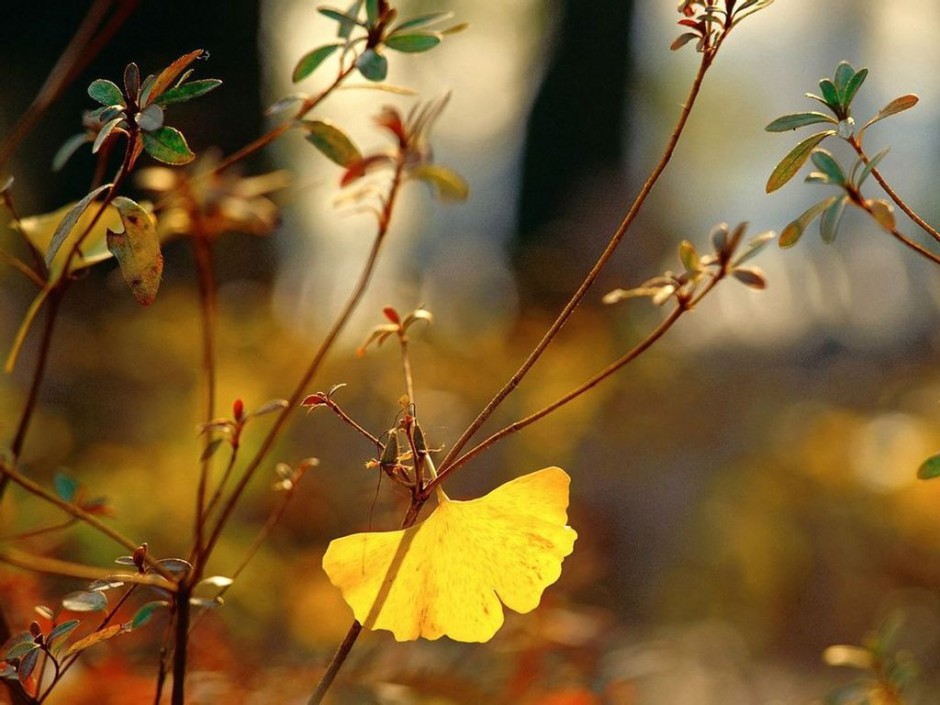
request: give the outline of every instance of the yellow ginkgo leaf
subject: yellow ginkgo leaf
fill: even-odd
[[[504,622],[501,602],[514,611],[526,613],[538,606],[543,590],[559,578],[564,557],[571,553],[577,534],[567,524],[569,476],[559,468],[550,467],[512,480],[479,499],[458,502],[442,495],[438,506],[425,521],[401,531],[360,533],[332,541],[323,559],[323,568],[365,628],[391,630],[397,640],[436,639],[444,635],[461,642],[484,642],[490,639]]]

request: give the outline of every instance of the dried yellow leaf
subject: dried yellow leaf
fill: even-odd
[[[332,541],[323,559],[323,568],[365,628],[390,630],[398,641],[447,636],[457,641],[482,642],[490,640],[503,623],[503,605],[524,614],[538,606],[543,590],[559,578],[563,559],[572,552],[576,534],[567,524],[569,477],[561,468],[551,467],[515,479],[476,500],[456,501],[442,495],[438,506],[425,521],[401,531],[360,533]]]

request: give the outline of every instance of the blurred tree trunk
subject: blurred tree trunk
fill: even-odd
[[[524,300],[554,307],[583,275],[580,257],[572,257],[571,229],[564,222],[569,219],[584,223],[584,218],[573,218],[572,207],[581,212],[599,187],[614,181],[614,187],[622,187],[627,87],[632,73],[628,47],[634,0],[562,0],[554,55],[527,122],[516,238],[512,254]],[[589,259],[596,248],[584,247],[578,249]],[[557,258],[563,249],[564,260]],[[605,233],[590,233],[599,237]]]

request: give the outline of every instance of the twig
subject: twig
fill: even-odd
[[[597,261],[548,330],[520,367],[484,408],[453,445],[441,463],[437,484],[443,482],[451,472],[451,465],[465,446],[501,403],[519,384],[566,323],[605,267],[623,239],[659,178],[669,163],[679,141],[701,88],[705,76],[717,52],[717,45],[714,51],[704,53],[699,67],[676,125],[671,134],[662,156],[631,205],[620,225],[614,233]]]

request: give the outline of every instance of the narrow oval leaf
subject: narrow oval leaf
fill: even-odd
[[[393,29],[392,34],[398,33],[406,29],[413,29],[441,22],[450,19],[455,16],[453,11],[445,11],[443,12],[436,12],[418,16],[409,19],[402,22]]]
[[[21,657],[19,665],[17,669],[17,676],[21,684],[25,687],[33,673],[38,662],[38,658],[42,651],[38,646],[30,650]]]
[[[191,63],[205,54],[203,50],[199,49],[182,56],[167,67],[155,78],[153,82],[147,85],[147,91],[142,91],[141,104],[146,105],[153,102],[171,87],[182,72],[188,68]]]
[[[68,161],[82,145],[92,142],[92,140],[87,133],[81,133],[72,136],[59,148],[53,158],[52,164],[52,168],[54,172],[60,171]]]
[[[781,248],[788,248],[793,246],[801,237],[810,223],[837,200],[840,196],[833,196],[815,204],[808,209],[795,220],[786,226],[779,236],[778,243]]]
[[[363,77],[371,81],[379,82],[385,79],[387,75],[387,71],[388,67],[386,58],[373,49],[367,49],[363,53],[356,61],[356,65]]]
[[[104,143],[110,137],[113,132],[124,119],[123,115],[113,119],[108,122],[101,128],[92,145],[92,153],[96,154]]]
[[[167,608],[170,604],[166,601],[151,601],[141,606],[135,613],[129,624],[129,629],[136,629],[144,625],[150,621],[157,610]]]
[[[203,79],[186,83],[175,87],[168,90],[156,98],[153,102],[154,105],[165,106],[171,104],[185,102],[202,96],[222,85],[222,81],[218,79]]]
[[[843,103],[846,107],[850,106],[853,101],[855,96],[868,74],[868,68],[863,68],[856,73],[847,83],[842,93],[842,99]]]
[[[845,184],[846,180],[843,170],[831,153],[824,149],[819,148],[813,151],[811,157],[812,161],[822,172],[828,176],[831,182],[840,186]]]
[[[213,457],[225,439],[221,438],[218,438],[211,441],[204,449],[200,456],[200,462],[204,462]]]
[[[71,208],[61,220],[53,235],[45,256],[45,265],[50,268],[56,255],[68,236],[92,201],[103,192],[111,188],[113,184],[109,183],[99,187],[88,194]]]
[[[125,107],[126,103],[123,95],[119,87],[114,83],[105,79],[97,79],[88,86],[88,95],[97,102],[103,106],[119,105]]]
[[[172,165],[180,165],[189,163],[195,158],[195,154],[190,150],[182,133],[174,128],[168,126],[164,126],[154,131],[141,133],[141,138],[145,151],[156,160]]]
[[[75,612],[91,612],[104,611],[108,606],[108,601],[106,595],[99,591],[78,591],[66,595],[62,600],[62,606],[67,610]]]
[[[124,85],[126,94],[134,100],[138,97],[140,89],[140,74],[138,66],[132,62],[126,66],[124,73]]]
[[[670,46],[670,50],[676,51],[688,43],[694,40],[698,40],[701,38],[699,34],[688,32],[680,35],[674,40]]]
[[[919,97],[913,94],[908,94],[899,97],[893,100],[884,107],[873,117],[866,123],[862,130],[866,129],[870,126],[886,118],[914,107],[919,101]]]
[[[303,125],[307,132],[306,139],[329,159],[340,166],[347,167],[356,162],[361,160],[362,156],[359,150],[350,138],[344,132],[328,121],[304,121]]]
[[[780,188],[793,178],[809,157],[813,150],[823,139],[836,133],[832,129],[812,135],[799,143],[784,157],[771,174],[766,185],[766,192],[770,193]]]
[[[340,32],[342,32],[349,26],[351,32],[351,26],[366,26],[361,22],[351,13],[346,13],[336,9],[328,7],[320,7],[317,12],[340,23]],[[343,36],[341,33],[339,36]]]
[[[97,644],[125,632],[123,625],[113,625],[101,630],[93,633],[77,641],[70,646],[63,656],[65,658],[81,652]]]
[[[294,68],[292,75],[292,81],[296,83],[302,80],[313,73],[318,67],[342,45],[341,43],[335,43],[316,48],[302,56]]]
[[[683,240],[679,246],[679,256],[682,264],[686,271],[691,272],[697,271],[699,267],[699,258],[696,250],[693,244],[687,240]]]
[[[860,187],[889,151],[889,148],[885,148],[868,161],[855,181],[856,187]]]
[[[840,95],[831,79],[825,78],[819,82],[820,91],[825,102],[831,107],[835,108],[841,105]]]
[[[56,655],[61,649],[65,641],[74,629],[80,625],[80,620],[72,619],[58,625],[47,635],[46,640],[47,647]]]
[[[854,68],[847,62],[843,61],[837,65],[833,78],[835,86],[841,95],[842,94],[849,81],[855,74]]]
[[[153,302],[158,291],[163,268],[163,259],[160,249],[159,240],[153,219],[142,207],[130,199],[123,197],[116,197],[112,203],[118,210],[125,230],[120,233],[107,231],[107,245],[109,250],[117,259],[124,277],[138,303],[148,306]]]
[[[424,164],[412,169],[409,173],[410,177],[424,182],[429,185],[436,196],[443,201],[466,201],[469,195],[469,187],[459,174],[443,166],[432,164]]]
[[[733,277],[750,288],[761,290],[765,289],[767,285],[765,276],[762,270],[757,267],[734,268],[731,273]]]
[[[835,240],[840,223],[849,199],[845,196],[839,198],[827,208],[824,210],[820,219],[820,234],[823,241],[827,244],[831,244]]]
[[[408,53],[419,53],[427,51],[435,47],[442,42],[442,38],[438,33],[424,32],[418,32],[409,34],[394,34],[386,38],[384,44],[390,49],[401,52]]]
[[[835,124],[836,120],[831,116],[815,111],[810,111],[799,113],[791,114],[780,117],[773,121],[764,128],[769,132],[782,132],[796,129],[807,125],[821,123],[828,123]]]
[[[367,22],[370,27],[374,27],[377,23],[379,19],[379,0],[365,0],[366,13],[367,17]]]

